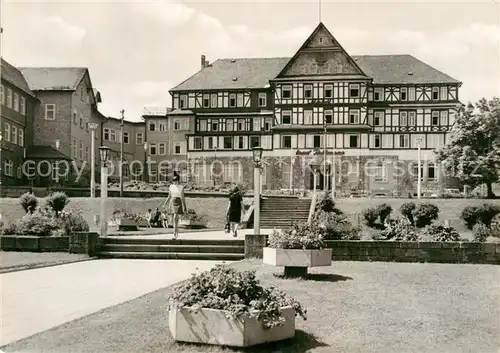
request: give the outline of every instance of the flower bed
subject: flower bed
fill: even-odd
[[[38,252],[68,252],[69,246],[69,236],[57,237],[42,237],[34,236],[12,235],[5,235],[0,238],[1,246],[1,251],[15,251]]]

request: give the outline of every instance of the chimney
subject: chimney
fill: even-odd
[[[206,57],[205,55],[201,55],[201,69],[204,69],[205,68],[207,64],[206,61]]]

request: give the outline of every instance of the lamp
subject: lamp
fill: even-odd
[[[253,162],[256,164],[260,164],[262,159],[263,149],[264,148],[259,147],[255,147],[252,149],[253,157]]]
[[[98,124],[96,123],[92,123],[92,122],[88,124],[91,134],[91,179],[90,194],[91,198],[95,198],[95,156],[95,135],[97,128],[98,130]]]
[[[105,164],[108,161],[110,148],[106,146],[103,146],[99,147],[99,150],[101,163]]]
[[[144,151],[147,151],[148,147],[148,143],[146,142],[144,142]]]
[[[57,139],[55,141],[55,147],[58,151],[60,146],[60,141],[61,140]]]

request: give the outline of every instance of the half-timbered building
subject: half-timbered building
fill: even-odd
[[[187,136],[187,153],[192,162],[191,172],[195,181],[201,184],[227,182],[253,182],[251,148],[259,146],[264,149],[263,183],[265,188],[280,189],[309,189],[314,187],[312,170],[308,166],[313,151],[326,160],[317,183],[320,188],[334,188],[341,193],[403,194],[415,191],[417,148],[421,146],[423,189],[437,189],[443,185],[440,170],[434,162],[434,150],[447,142],[447,135],[453,124],[455,111],[459,104],[458,92],[461,82],[439,71],[410,55],[372,55],[350,56],[321,22],[292,58],[262,58],[220,59],[211,64],[202,55],[201,70],[171,90],[173,112],[191,120],[194,128]]]

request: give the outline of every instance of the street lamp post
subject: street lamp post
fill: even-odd
[[[216,145],[212,148],[214,148],[214,160],[212,164],[212,173],[213,185],[215,188],[216,184],[215,168],[215,164],[217,160],[217,152],[218,146]]]
[[[59,188],[59,160],[56,160],[56,183]],[[61,140],[57,139],[55,141],[55,147],[57,151],[59,151],[60,145],[60,141]]]
[[[417,177],[417,199],[421,199],[421,181],[422,177],[421,164],[421,146],[422,138],[418,137],[416,143],[417,141],[417,162],[418,166]]]
[[[323,188],[325,191],[326,194],[328,187],[327,168],[327,125],[325,120],[324,127],[324,140],[323,145],[324,153],[323,164],[324,162],[323,175]]]
[[[261,175],[260,172],[262,164],[262,160],[263,148],[259,147],[254,147],[252,151],[253,151],[254,173],[254,235],[259,235],[260,233],[260,179]]]
[[[100,237],[107,237],[107,203],[108,175],[107,164],[109,156],[109,152],[110,148],[102,145],[99,149],[100,154],[101,166],[101,177],[100,208]]]
[[[144,182],[148,182],[149,181],[147,177],[148,177],[148,162],[147,158],[148,156],[147,152],[148,148],[148,143],[146,142],[144,142],[144,163],[143,174],[143,178]]]
[[[120,185],[120,189],[119,193],[120,197],[123,197],[123,153],[124,143],[123,139],[124,127],[124,111],[123,109],[119,112],[121,113],[120,128],[120,154],[119,173]]]
[[[0,125],[0,198],[2,198],[2,190],[3,172],[4,174],[3,167],[2,152],[3,138],[3,134],[2,136],[3,131],[1,131],[1,123]]]
[[[95,153],[96,155],[95,148],[95,133],[98,127],[98,123],[89,123],[89,127],[91,134],[91,171],[90,192],[90,196],[91,198],[95,198],[95,188],[96,190],[95,183]]]

